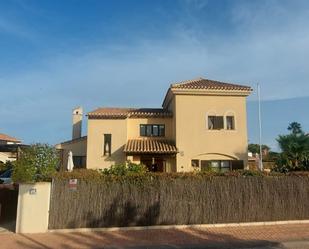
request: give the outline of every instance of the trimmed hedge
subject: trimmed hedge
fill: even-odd
[[[309,219],[309,173],[294,173],[289,175],[279,174],[272,175],[245,171],[237,171],[224,174],[208,173],[185,173],[159,174],[149,173],[141,175],[135,174],[120,176],[104,175],[94,170],[76,170],[70,173],[64,172],[58,173],[53,180],[49,225],[49,229],[93,227],[136,226],[174,224],[190,224],[267,221],[305,219]],[[73,190],[68,187],[69,179],[78,179],[77,189]]]

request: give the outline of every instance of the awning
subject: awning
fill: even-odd
[[[124,150],[124,152],[128,153],[137,154],[147,153],[148,154],[152,153],[155,154],[173,154],[177,153],[177,149],[174,143],[170,141],[165,140],[151,139],[144,140],[140,139],[129,139],[126,144]]]

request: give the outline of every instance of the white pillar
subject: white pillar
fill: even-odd
[[[16,224],[16,233],[43,233],[48,231],[49,212],[50,200],[51,183],[45,182],[29,184],[19,184],[18,202]]]

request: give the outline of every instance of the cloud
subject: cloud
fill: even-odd
[[[257,8],[254,4],[239,4],[232,7],[228,13],[231,31],[209,32],[203,25],[204,20],[191,13],[189,17],[190,22],[195,18],[194,25],[183,25],[187,22],[186,15],[175,23],[168,37],[154,40],[145,38],[137,40],[129,45],[120,42],[115,44],[99,44],[89,41],[88,48],[72,48],[41,60],[41,65],[22,73],[6,75],[0,79],[1,91],[4,97],[0,99],[0,116],[6,118],[2,125],[14,127],[14,124],[23,123],[23,127],[18,128],[27,141],[37,140],[42,141],[57,142],[70,135],[71,110],[74,106],[81,105],[88,111],[99,106],[138,106],[153,107],[160,106],[166,91],[170,83],[202,76],[209,78],[253,85],[258,81],[262,87],[263,99],[270,100],[306,96],[309,91],[309,75],[307,58],[309,58],[309,30],[304,28],[309,25],[308,14],[304,9],[296,11],[295,6],[281,5],[277,1],[270,4],[266,1]],[[7,32],[18,34],[19,29],[6,26]],[[202,11],[208,7],[198,5],[193,11]],[[32,131],[35,125],[39,129]],[[53,132],[57,135],[47,135]]]

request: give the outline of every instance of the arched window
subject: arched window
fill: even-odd
[[[225,126],[226,130],[235,130],[236,128],[235,113],[232,111],[228,111],[227,113],[226,111],[225,118]]]

